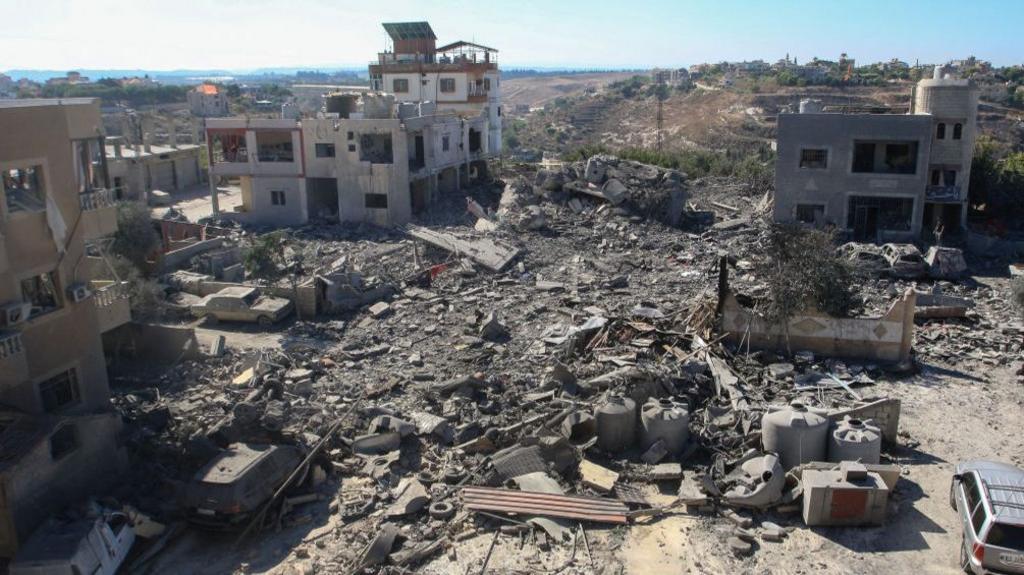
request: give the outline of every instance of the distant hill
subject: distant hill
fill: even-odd
[[[77,69],[78,72],[94,81],[103,78],[115,78],[141,76],[147,76],[159,82],[170,84],[195,83],[204,79],[231,79],[254,78],[262,76],[293,75],[300,71],[312,71],[328,73],[349,73],[353,74],[366,73],[366,67],[329,67],[299,66],[297,67],[263,68],[244,70],[206,69],[151,70],[141,69]],[[2,72],[16,80],[23,78],[42,83],[51,78],[66,76],[67,70],[12,69]]]

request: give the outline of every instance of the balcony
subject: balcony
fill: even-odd
[[[105,282],[93,282],[94,295],[93,300],[97,310],[97,316],[100,332],[105,333],[131,321],[131,308],[129,295],[126,282],[117,283]]]
[[[116,190],[110,189],[98,189],[92,191],[79,194],[80,207],[82,211],[80,223],[87,241],[108,236],[117,231],[117,209]]]
[[[945,203],[943,202],[953,203],[961,201],[962,189],[961,185],[928,185],[925,191],[925,200],[931,202]]]

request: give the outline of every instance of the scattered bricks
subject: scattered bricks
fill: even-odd
[[[372,317],[377,319],[381,319],[387,316],[392,313],[392,309],[390,305],[386,302],[378,302],[370,306],[369,311]]]
[[[611,492],[619,476],[619,474],[585,459],[580,462],[579,469],[582,482],[585,486],[592,488],[601,493],[607,493]]]
[[[653,465],[649,474],[650,478],[655,481],[660,481],[681,479],[683,477],[683,473],[681,465],[677,463],[661,463],[663,464]]]
[[[745,541],[737,537],[731,537],[727,540],[727,544],[731,552],[738,557],[746,557],[752,555],[753,551],[753,544],[747,541]]]
[[[742,528],[749,528],[754,524],[751,518],[743,516],[730,509],[724,509],[720,512],[723,517],[731,522],[735,525]]]

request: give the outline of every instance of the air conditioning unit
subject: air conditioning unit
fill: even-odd
[[[68,287],[68,294],[70,298],[74,303],[78,303],[90,297],[92,294],[87,285],[83,283],[76,283]]]
[[[13,327],[25,321],[29,316],[31,312],[31,304],[22,302],[8,302],[0,307],[0,327]]]

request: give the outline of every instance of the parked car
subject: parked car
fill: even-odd
[[[279,321],[291,313],[292,303],[287,299],[261,295],[256,288],[239,286],[225,288],[218,292],[204,297],[197,303],[191,306],[192,313],[195,317],[211,319],[215,321],[226,321],[255,322],[262,326],[268,326]]]
[[[887,243],[882,246],[881,253],[889,265],[889,273],[898,278],[911,279],[920,278],[928,274],[928,266],[918,248],[911,244],[903,244]]]
[[[216,456],[197,472],[185,491],[184,504],[187,520],[199,526],[216,529],[232,528],[244,522],[266,502],[301,462],[302,456],[298,448],[292,446],[264,445],[239,443],[233,444]]]
[[[961,463],[956,467],[950,490],[950,503],[957,512],[962,526],[963,535],[960,553],[960,565],[965,572],[974,574],[1005,573],[1024,574],[1024,491],[1024,471],[1011,465],[995,462],[978,460]]]
[[[129,519],[124,513],[112,512],[101,517],[68,521],[51,519],[35,532],[18,552],[9,567],[9,575],[77,575],[86,574],[113,575],[124,561],[135,540],[135,533]]]
[[[853,242],[848,242],[837,249],[838,254],[845,259],[859,271],[873,275],[884,275],[888,273],[890,266],[887,260],[882,256],[880,248],[874,244]]]

